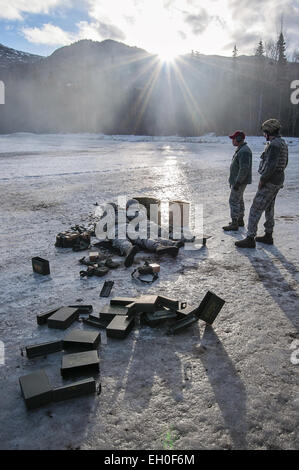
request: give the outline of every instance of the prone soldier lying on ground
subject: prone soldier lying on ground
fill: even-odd
[[[136,253],[140,250],[146,250],[159,255],[168,254],[176,257],[180,249],[184,244],[184,240],[175,241],[163,237],[163,229],[158,225],[147,219],[146,211],[143,211],[137,200],[132,199],[127,202],[125,210],[120,208],[115,204],[111,203],[107,205],[95,230],[96,236],[101,240],[109,240],[113,248],[117,249],[121,255],[126,257],[124,263],[126,267],[130,267],[133,263]]]

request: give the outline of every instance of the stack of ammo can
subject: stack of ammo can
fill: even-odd
[[[97,349],[100,342],[100,332],[90,331],[86,331],[79,329],[73,329],[65,335],[64,339],[28,346],[25,348],[27,356],[29,359],[50,354],[64,350],[69,353],[62,356],[61,368],[60,371],[63,378],[75,376],[83,376],[87,378],[56,388],[52,388],[45,370],[38,370],[19,379],[22,394],[28,409],[32,409],[52,402],[56,402],[96,392],[96,381],[93,375],[99,374],[99,365],[100,361]],[[73,306],[56,308],[42,314],[37,315],[37,323],[40,325],[47,324],[49,328],[65,330],[76,320],[79,318],[80,313],[88,313],[92,311],[92,306]]]
[[[88,325],[94,327],[97,331],[88,331],[80,329],[72,329],[62,340],[28,346],[26,348],[27,358],[33,358],[64,350],[69,353],[63,355],[60,372],[63,378],[77,375],[88,377],[82,380],[57,388],[52,388],[44,370],[39,370],[20,378],[20,384],[22,393],[28,408],[35,408],[53,401],[55,402],[95,392],[96,388],[96,382],[94,377],[89,377],[99,373],[99,365],[100,361],[97,350],[101,339],[100,329],[106,330],[107,336],[111,338],[122,339],[128,335],[135,325],[142,323],[152,327],[156,327],[168,322],[167,334],[176,334],[198,321],[202,320],[211,325],[226,302],[209,290],[198,306],[187,307],[187,303],[159,295],[144,295],[138,298],[128,297],[117,297],[110,300],[110,304],[103,306],[97,315],[92,312],[92,305],[78,306],[58,307],[47,312],[37,315],[37,325],[47,324],[49,328],[65,330],[84,313],[82,321]]]
[[[168,334],[176,334],[199,320],[202,320],[211,325],[214,321],[226,301],[209,291],[205,296],[201,303],[197,306],[187,308],[187,303],[159,295],[144,295],[138,298],[126,297],[118,297],[111,299],[110,304],[103,306],[98,315],[90,314],[87,318],[83,319],[84,323],[102,329],[106,329],[107,336],[113,338],[125,338],[133,328],[135,324],[140,322],[153,327],[161,325],[167,320],[171,322],[170,326],[167,331]]]

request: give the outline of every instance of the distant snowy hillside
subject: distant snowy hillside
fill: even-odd
[[[16,50],[5,46],[1,44],[0,45],[0,68],[6,68],[9,66],[22,63],[32,63],[36,62],[42,58],[41,56],[28,53]]]

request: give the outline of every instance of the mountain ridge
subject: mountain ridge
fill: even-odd
[[[34,56],[15,52],[2,46],[4,61],[0,71],[0,78],[5,84],[5,102],[0,115],[0,133],[21,132],[91,132],[109,134],[173,135],[192,136],[212,132],[227,136],[235,128],[244,128],[247,134],[255,135],[260,129],[261,121],[277,115],[285,124],[285,130],[290,136],[299,133],[299,107],[292,106],[290,83],[298,78],[299,64],[290,63],[282,70],[274,60],[252,56],[231,57],[187,54],[179,57],[172,63],[162,62],[158,55],[114,40],[96,41],[82,40],[58,49],[48,57]]]
[[[43,58],[43,56],[37,55],[11,48],[0,43],[0,67],[6,67],[11,65],[20,64],[25,64],[37,62]]]

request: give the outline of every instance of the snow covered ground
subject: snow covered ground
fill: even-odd
[[[0,339],[5,344],[5,364],[0,365],[0,448],[5,449],[190,449],[293,449],[298,447],[296,428],[299,404],[298,389],[298,365],[291,361],[292,347],[299,344],[296,323],[298,316],[298,227],[299,139],[288,138],[290,157],[285,186],[277,198],[276,211],[275,247],[259,245],[256,250],[236,250],[233,242],[245,235],[245,228],[236,234],[225,234],[220,227],[229,221],[227,177],[233,149],[228,138],[210,135],[196,138],[83,135],[47,135],[15,134],[0,137],[0,250]],[[164,199],[182,199],[204,204],[204,231],[212,236],[205,249],[197,251],[181,251],[177,259],[162,258],[160,279],[150,287],[136,284],[130,278],[131,269],[118,268],[105,278],[115,280],[113,295],[130,296],[158,292],[197,305],[209,288],[227,301],[211,329],[201,322],[174,337],[165,335],[165,327],[153,329],[146,327],[137,328],[123,341],[110,339],[100,347],[102,393],[52,405],[28,412],[21,397],[18,378],[37,369],[46,369],[54,387],[63,383],[59,372],[61,353],[30,360],[20,355],[20,347],[62,337],[64,332],[36,326],[36,315],[56,305],[68,305],[78,302],[93,304],[95,313],[107,301],[98,297],[104,278],[80,279],[78,259],[85,254],[54,248],[56,234],[76,223],[85,223],[95,211],[94,203],[115,200],[118,195],[151,195]],[[254,153],[253,182],[246,190],[246,218],[257,187],[257,165],[265,140],[260,137],[249,137],[248,141]],[[50,260],[51,276],[43,277],[32,273],[31,258],[37,255]],[[136,258],[136,264],[154,256],[141,253]]]

